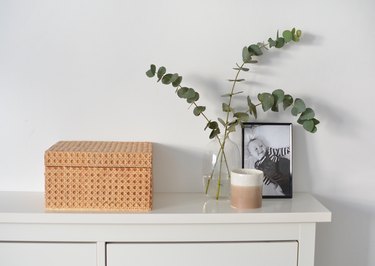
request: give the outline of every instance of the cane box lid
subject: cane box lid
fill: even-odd
[[[48,149],[45,153],[45,167],[49,166],[54,167],[58,166],[81,167],[124,167],[147,168],[152,167],[152,142],[128,142],[106,141],[59,141]]]

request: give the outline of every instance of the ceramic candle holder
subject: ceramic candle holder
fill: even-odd
[[[253,169],[237,169],[231,171],[231,206],[238,209],[249,209],[260,208],[262,205],[262,196],[263,172],[259,170]]]

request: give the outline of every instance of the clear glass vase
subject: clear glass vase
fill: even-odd
[[[224,139],[223,135],[218,137],[212,140],[207,146],[203,162],[203,179],[204,191],[208,197],[218,199],[222,199],[229,198],[230,194],[230,170],[241,167],[240,151],[237,144],[231,140],[228,136]]]

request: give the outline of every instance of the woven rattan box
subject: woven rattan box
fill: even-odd
[[[47,210],[66,211],[118,211],[131,212],[148,211],[152,209],[152,144],[148,142],[115,142],[93,141],[60,141],[48,149],[45,153],[45,206]]]

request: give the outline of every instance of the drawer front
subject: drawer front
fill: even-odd
[[[48,243],[26,242],[0,242],[0,265],[13,266],[38,265],[39,266],[84,266],[96,266],[96,245],[93,243]]]
[[[285,242],[239,242],[217,243],[113,243],[107,244],[107,266],[171,266],[180,265],[178,266],[205,265],[226,266],[230,265],[243,266],[297,266],[297,256],[298,244],[295,240]]]

